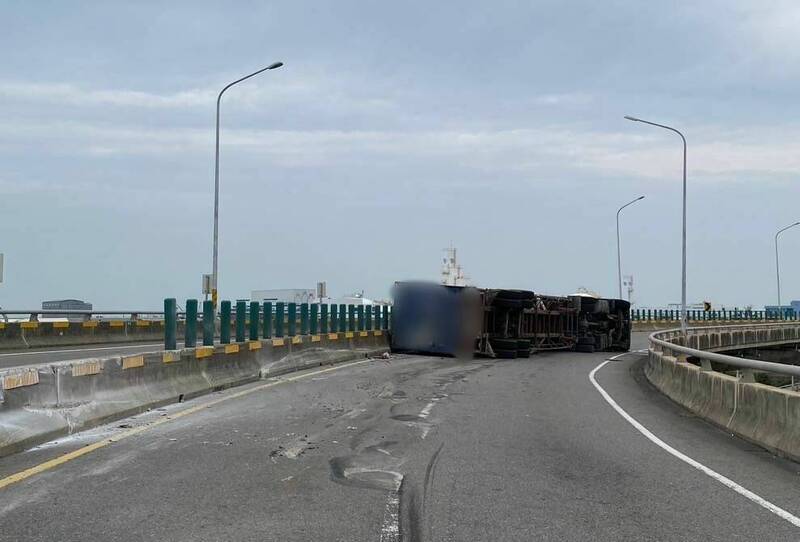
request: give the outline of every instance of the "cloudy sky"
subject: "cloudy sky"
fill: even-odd
[[[800,6],[795,2],[492,1],[326,2],[56,2],[0,1],[0,252],[6,253],[5,280],[0,286],[0,307],[29,308],[48,298],[86,298],[99,308],[158,307],[164,296],[199,297],[202,274],[211,268],[215,94],[228,82],[279,59],[287,65],[234,87],[222,99],[220,289],[223,298],[247,297],[251,289],[309,287],[325,279],[333,296],[364,289],[368,296],[385,297],[393,280],[438,277],[443,247],[453,242],[473,283],[565,294],[583,286],[609,296],[616,293],[615,210],[641,193],[647,198],[623,212],[623,268],[635,277],[635,298],[641,305],[658,306],[680,300],[680,140],[675,134],[622,119],[627,114],[677,126],[689,141],[689,300],[732,305],[775,303],[774,231],[800,218]],[[800,226],[782,235],[783,300],[800,298]]]

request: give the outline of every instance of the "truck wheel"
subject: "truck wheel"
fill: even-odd
[[[585,337],[579,337],[577,341],[578,346],[579,345],[589,345],[593,346],[595,345],[595,341],[594,337],[587,337],[583,336]]]
[[[496,300],[498,298],[523,300],[521,299],[531,299],[535,297],[535,293],[531,291],[523,290],[501,290],[497,292]]]
[[[595,352],[595,348],[593,344],[592,345],[584,344],[577,344],[575,348],[577,352],[589,353],[593,353]]]
[[[530,358],[530,347],[531,345],[530,340],[523,340],[517,340],[517,357],[522,358]]]
[[[500,359],[513,359],[517,357],[517,350],[510,350],[496,349],[495,352],[496,357]]]
[[[517,350],[518,346],[518,341],[515,339],[493,338],[489,340],[493,350]]]
[[[503,308],[521,308],[522,304],[521,300],[513,299],[499,298],[495,298],[492,303],[492,307]]]

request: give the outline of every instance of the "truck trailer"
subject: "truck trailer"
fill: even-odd
[[[606,299],[585,295],[560,296],[544,295],[528,290],[479,288],[468,286],[450,286],[427,282],[396,282],[393,291],[394,306],[392,316],[391,347],[394,352],[409,352],[461,357],[474,355],[505,359],[530,356],[534,352],[549,350],[572,350],[584,352],[629,350],[631,329],[629,302],[617,299]]]

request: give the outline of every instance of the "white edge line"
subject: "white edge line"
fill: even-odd
[[[670,454],[712,478],[741,495],[797,527],[800,527],[800,519],[790,513],[717,472],[691,458],[664,442],[631,416],[615,402],[613,398],[600,386],[595,378],[596,373],[607,364],[625,354],[621,354],[602,362],[590,372],[589,379],[601,395],[611,407],[643,435],[655,444]]]

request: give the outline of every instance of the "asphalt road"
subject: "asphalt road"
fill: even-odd
[[[161,409],[0,460],[0,488],[9,476],[49,460],[64,461],[0,489],[0,540],[257,540],[426,541],[609,540],[798,540],[800,528],[656,446],[613,409],[589,380],[589,373],[608,357],[604,354],[550,353],[528,359],[497,362],[401,356],[303,373],[258,383]],[[652,389],[642,377],[643,355],[631,353],[599,369],[596,382],[628,413],[665,442],[793,515],[800,515],[799,465],[777,458],[688,414]],[[75,458],[67,454],[110,439],[115,441]]]
[[[55,348],[32,349],[12,352],[0,352],[0,369],[29,365],[38,365],[61,361],[120,355],[130,355],[163,350],[163,342],[150,342],[148,343],[134,343],[108,344],[89,346],[70,346]]]

